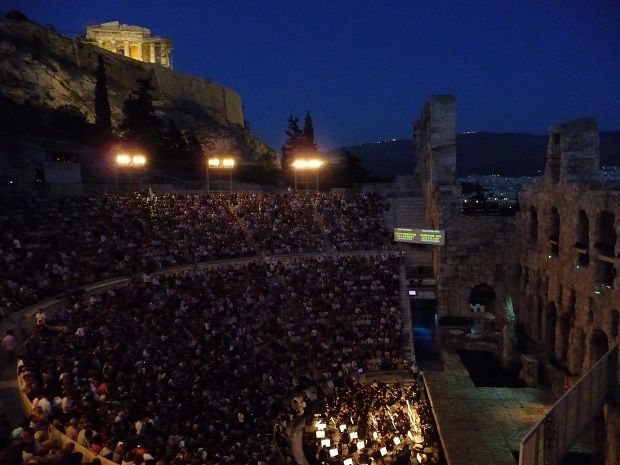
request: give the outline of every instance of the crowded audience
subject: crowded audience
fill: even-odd
[[[392,369],[403,366],[399,356],[398,266],[396,257],[388,256],[337,256],[301,260],[273,257],[247,264],[225,265],[172,277],[142,274],[125,287],[110,290],[96,297],[71,293],[71,303],[45,319],[22,346],[19,369],[20,386],[32,402],[34,410],[20,442],[15,447],[27,450],[23,463],[47,463],[76,456],[74,452],[48,446],[56,455],[47,462],[49,454],[40,454],[29,438],[41,431],[40,440],[45,441],[45,424],[54,424],[68,436],[103,457],[122,463],[253,464],[296,463],[288,449],[273,446],[283,444],[287,428],[317,397],[328,397],[352,387],[353,375],[373,369]]]
[[[74,288],[79,285],[115,276],[210,260],[266,254],[283,254],[315,251],[384,249],[391,241],[382,224],[382,199],[376,194],[298,193],[290,191],[272,194],[253,193],[194,195],[140,193],[94,197],[47,197],[19,196],[6,198],[0,216],[0,317],[49,296]]]
[[[391,236],[385,229],[384,224],[383,212],[387,207],[386,203],[377,192],[359,194],[349,193],[321,193],[316,196],[317,210],[324,220],[328,239],[338,250],[350,250],[381,249],[388,248],[392,245]]]

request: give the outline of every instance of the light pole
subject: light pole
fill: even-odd
[[[133,174],[138,170],[140,170],[140,183],[144,182],[142,178],[144,168],[147,162],[146,156],[138,153],[133,153],[133,154],[122,152],[124,153],[118,153],[115,158],[117,186],[119,182],[119,170],[123,170],[128,175],[128,184],[131,185],[133,178]]]
[[[304,191],[310,191],[309,187],[310,185],[309,176],[313,171],[315,175],[315,181],[316,191],[319,192],[319,173],[320,169],[324,162],[319,159],[297,159],[291,165],[295,171],[295,190],[298,191],[298,171],[302,171],[305,175],[305,181],[301,184],[305,184],[305,188]]]
[[[209,158],[207,161],[206,172],[207,188],[207,192],[211,192],[210,170],[217,174],[219,187],[218,192],[223,192],[222,185],[222,176],[228,172],[229,178],[229,191],[233,193],[232,182],[232,175],[236,162],[234,158]]]

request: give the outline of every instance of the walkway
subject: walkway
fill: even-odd
[[[513,451],[518,451],[520,441],[541,417],[549,410],[554,400],[550,393],[532,388],[500,388],[486,387],[476,388],[470,378],[458,355],[452,351],[444,351],[442,355],[444,371],[425,372],[428,391],[446,456],[449,465],[516,465],[516,460]]]

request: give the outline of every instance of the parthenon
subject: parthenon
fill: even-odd
[[[93,44],[112,52],[121,54],[127,57],[142,61],[148,63],[155,63],[172,69],[171,55],[172,47],[172,43],[170,39],[156,36],[151,36],[151,32],[149,29],[137,26],[119,23],[119,21],[113,21],[100,24],[88,26],[86,34],[82,40],[87,43]]]

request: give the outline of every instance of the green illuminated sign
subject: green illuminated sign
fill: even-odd
[[[397,242],[407,242],[417,244],[425,244],[444,245],[445,239],[445,230],[439,230],[414,229],[404,228],[394,228],[394,240]]]

